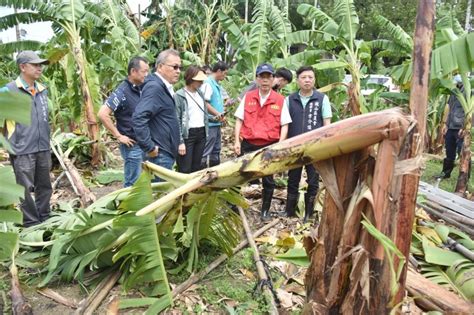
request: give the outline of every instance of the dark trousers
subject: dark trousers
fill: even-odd
[[[446,158],[452,161],[455,161],[457,152],[459,153],[462,147],[463,140],[464,139],[459,137],[458,132],[459,134],[459,129],[448,129],[445,136],[445,140]]]
[[[211,167],[220,164],[221,140],[222,136],[221,135],[221,126],[210,126],[208,129],[208,134],[202,156],[202,160],[203,168]]]
[[[306,170],[308,187],[307,192],[308,196],[316,196],[319,186],[319,175],[313,165],[310,164],[305,166]],[[288,194],[296,195],[298,193],[303,167],[293,169],[288,172]]]
[[[186,155],[179,155],[177,159],[178,171],[184,173],[191,173],[197,171],[201,169],[201,162],[204,150],[206,143],[206,139],[205,126],[200,128],[190,128],[188,138],[184,140],[186,148]]]
[[[17,183],[25,187],[25,196],[22,198],[20,206],[24,216],[23,221],[25,227],[37,224],[47,219],[50,211],[50,200],[52,193],[52,187],[50,179],[51,159],[51,155],[50,151],[43,151],[43,152],[21,155],[11,155],[10,158],[14,170]]]
[[[271,145],[272,144],[262,145],[255,145],[250,143],[245,140],[243,140],[241,144],[241,156],[247,153],[249,153]],[[262,178],[262,183],[263,189],[268,191],[272,190],[273,191],[275,187],[275,182],[273,178],[273,175],[269,175]]]

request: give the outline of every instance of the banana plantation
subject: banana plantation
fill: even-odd
[[[471,0],[318,0],[157,0],[145,1],[103,0],[0,0],[0,213],[0,309],[3,314],[341,314],[473,314],[474,307],[474,183],[471,174],[474,98],[474,39]],[[219,164],[188,173],[178,172],[179,164],[169,169],[146,160],[141,163],[141,174],[132,186],[124,187],[124,164],[118,138],[102,119],[99,112],[130,72],[129,61],[136,56],[144,57],[151,70],[145,81],[164,65],[182,73],[173,90],[188,88],[187,69],[224,62],[230,68],[220,84],[224,94],[226,119],[221,128],[222,146]],[[315,75],[315,89],[329,99],[332,116],[329,124],[239,156],[233,153],[240,95],[255,80],[263,63],[290,70],[294,78],[302,66],[311,66]],[[19,182],[22,167],[10,126],[39,126],[37,102],[45,101],[45,120],[49,126],[50,180],[52,188],[49,216],[32,225],[26,224],[29,214],[22,209],[28,198],[38,205],[42,193]],[[310,165],[319,173],[319,189],[308,216],[309,173],[301,181],[295,207],[295,217],[288,216],[288,171]],[[38,42],[21,35],[21,28],[46,22],[51,36]],[[44,65],[31,93],[15,92],[30,67]],[[274,175],[276,187],[267,218],[263,213],[265,190],[261,184]],[[177,51],[182,64],[164,64],[158,55],[169,48]],[[279,93],[286,97],[298,93],[300,81],[291,80]],[[454,101],[462,114],[458,128],[450,128]],[[1,32],[16,30],[16,40],[4,40]],[[456,144],[448,146],[450,130],[455,130]],[[25,51],[33,54],[29,62],[21,63]]]

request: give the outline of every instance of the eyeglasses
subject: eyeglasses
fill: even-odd
[[[179,65],[173,65],[163,64],[170,67],[174,69],[175,71],[180,70],[180,71],[183,70],[183,66]]]

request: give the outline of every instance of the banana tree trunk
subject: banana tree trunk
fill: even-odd
[[[166,212],[166,205],[177,200],[181,196],[200,188],[227,188],[239,185],[254,179],[325,160],[364,149],[389,137],[401,137],[410,124],[410,120],[398,109],[390,109],[384,111],[371,113],[350,118],[289,139],[211,168],[189,174],[180,174],[160,167],[148,162],[144,163],[147,168],[151,170],[158,176],[178,187],[177,189],[137,212],[137,215],[144,215],[153,211],[158,215]]]
[[[463,141],[463,145],[461,154],[459,170],[459,174],[456,185],[455,192],[459,193],[464,195],[468,189],[468,183],[470,175],[471,167],[471,138],[472,118],[472,114],[469,114],[466,118],[465,132]]]
[[[418,159],[421,157],[426,127],[428,100],[429,78],[430,60],[434,34],[435,22],[435,0],[420,0],[418,5],[415,30],[413,57],[413,73],[410,92],[410,110],[417,122],[416,128],[411,129],[409,133],[409,140],[402,149],[400,155],[408,161],[398,172],[402,172],[400,198],[397,204],[395,201],[392,205],[396,211],[396,230],[390,235],[394,240],[396,246],[408,261],[411,243],[411,232],[414,219],[417,194],[420,176],[419,171],[420,167]],[[395,303],[402,301],[405,293],[405,286],[407,270],[407,264],[405,264],[400,275],[400,285],[395,299]],[[395,259],[395,263],[398,267],[398,259]]]
[[[174,43],[174,35],[172,21],[172,17],[173,15],[171,11],[172,10],[169,1],[167,1],[165,5],[165,6],[167,13],[166,20],[166,24],[168,36],[168,48],[174,49],[175,48]]]
[[[360,72],[358,71],[351,71],[352,80],[349,84],[348,91],[348,105],[350,109],[353,116],[360,115],[361,113],[361,99],[360,90],[361,92],[360,83]]]
[[[89,138],[93,141],[92,146],[92,157],[91,164],[94,166],[98,166],[101,160],[98,142],[99,133],[99,129],[96,117],[93,103],[89,86],[88,79],[86,73],[87,62],[83,51],[81,45],[80,37],[75,38],[72,44],[72,51],[77,68],[81,89],[82,94],[84,101],[84,106],[85,118],[87,126],[87,134]]]

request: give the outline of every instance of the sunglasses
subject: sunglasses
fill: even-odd
[[[183,70],[183,66],[179,65],[173,65],[163,64],[170,67],[174,69],[175,71],[180,70],[180,71]]]

